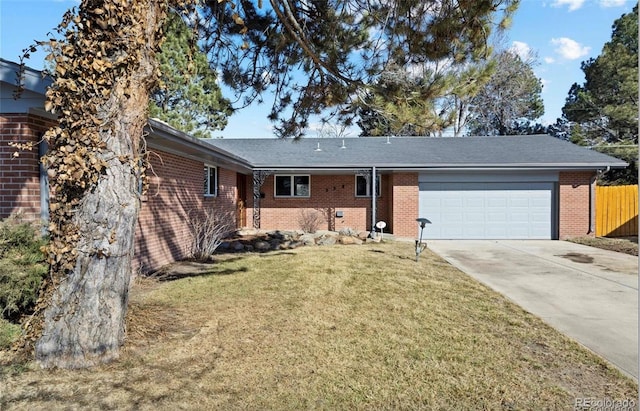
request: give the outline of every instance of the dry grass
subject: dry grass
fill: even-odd
[[[118,362],[88,371],[43,371],[34,369],[18,372],[5,366],[0,385],[0,409],[332,409],[572,409],[577,397],[632,399],[637,397],[637,384],[612,369],[606,363],[492,291],[464,275],[427,250],[417,265],[409,243],[389,243],[358,246],[311,247],[264,254],[229,255],[214,264],[179,267],[164,273],[174,281],[144,281],[136,285],[131,302],[128,342]]]
[[[586,237],[577,237],[568,239],[568,241],[580,244],[603,249],[613,251],[619,252],[631,255],[638,256],[638,236],[617,238],[597,237]]]

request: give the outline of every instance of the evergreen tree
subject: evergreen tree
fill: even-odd
[[[540,79],[536,77],[532,69],[533,59],[522,60],[514,51],[506,50],[498,54],[495,59],[496,70],[489,81],[471,101],[469,127],[468,134],[473,135],[496,135],[529,134],[536,132],[536,126],[529,123],[538,118],[545,112],[541,95],[542,87]]]
[[[173,127],[186,133],[203,138],[211,137],[211,131],[224,128],[227,123],[227,118],[232,112],[230,101],[224,98],[217,83],[216,72],[211,68],[207,57],[197,46],[193,37],[193,32],[178,14],[170,13],[165,24],[166,38],[157,56],[160,67],[160,86],[152,94],[149,107],[150,117],[154,117],[164,121]]]
[[[570,132],[569,140],[577,144],[590,146],[597,150],[624,160],[630,164],[626,169],[610,171],[600,177],[599,184],[637,184],[638,178],[638,33],[638,4],[632,11],[621,16],[612,26],[612,37],[604,46],[600,56],[583,62],[581,66],[586,78],[583,85],[573,84],[569,92],[563,110],[563,120],[569,124]]]
[[[563,116],[572,124],[572,140],[591,146],[603,144],[638,144],[638,6],[636,5],[631,12],[623,15],[613,23],[611,40],[605,44],[601,53],[597,58],[584,61],[581,66],[586,77],[583,85],[573,84],[570,90],[563,109]]]
[[[441,68],[436,65],[416,67],[411,70],[394,65],[389,66],[371,87],[362,101],[355,103],[358,119],[357,123],[362,131],[361,136],[384,136],[391,135],[414,136],[438,136],[451,127],[457,137],[464,128],[468,112],[468,103],[489,78],[493,70],[493,66],[484,62],[461,64],[450,63]]]

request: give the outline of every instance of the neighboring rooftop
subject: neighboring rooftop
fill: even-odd
[[[332,138],[328,139],[304,138],[296,141],[277,139],[207,139],[206,142],[241,157],[257,169],[274,169],[359,168],[372,167],[400,169],[455,168],[529,168],[588,169],[626,166],[625,161],[546,135],[526,136],[466,137],[459,138],[389,137]]]

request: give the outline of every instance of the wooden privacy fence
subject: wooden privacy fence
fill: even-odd
[[[612,237],[631,236],[638,235],[638,185],[628,185],[624,186],[596,186],[596,236],[608,236]]]

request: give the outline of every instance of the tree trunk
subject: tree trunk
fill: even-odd
[[[101,143],[99,158],[105,165],[95,184],[88,187],[73,210],[72,224],[79,236],[73,252],[76,258],[74,268],[70,270],[52,265],[52,290],[44,297],[49,299],[42,322],[42,333],[35,346],[36,361],[43,367],[85,368],[116,359],[125,336],[125,320],[134,246],[134,237],[140,203],[138,189],[138,166],[143,129],[146,124],[149,95],[156,73],[155,51],[166,6],[165,2],[152,0],[124,3],[120,2],[84,0],[79,10],[101,8],[127,14],[127,34],[118,38],[122,54],[111,54],[114,60],[122,55],[134,56],[128,70],[123,72],[119,66],[118,72],[104,73],[104,78],[114,79],[109,86],[108,97],[99,102],[93,110],[100,126],[94,130]],[[84,33],[82,39],[101,34],[100,40],[121,28],[112,24],[102,28],[94,22]],[[65,115],[69,117],[86,115],[81,111]],[[51,234],[54,245],[60,232]],[[84,17],[90,21],[93,15],[87,12]],[[87,50],[86,54],[95,53],[95,50]],[[58,193],[52,191],[52,198]]]

